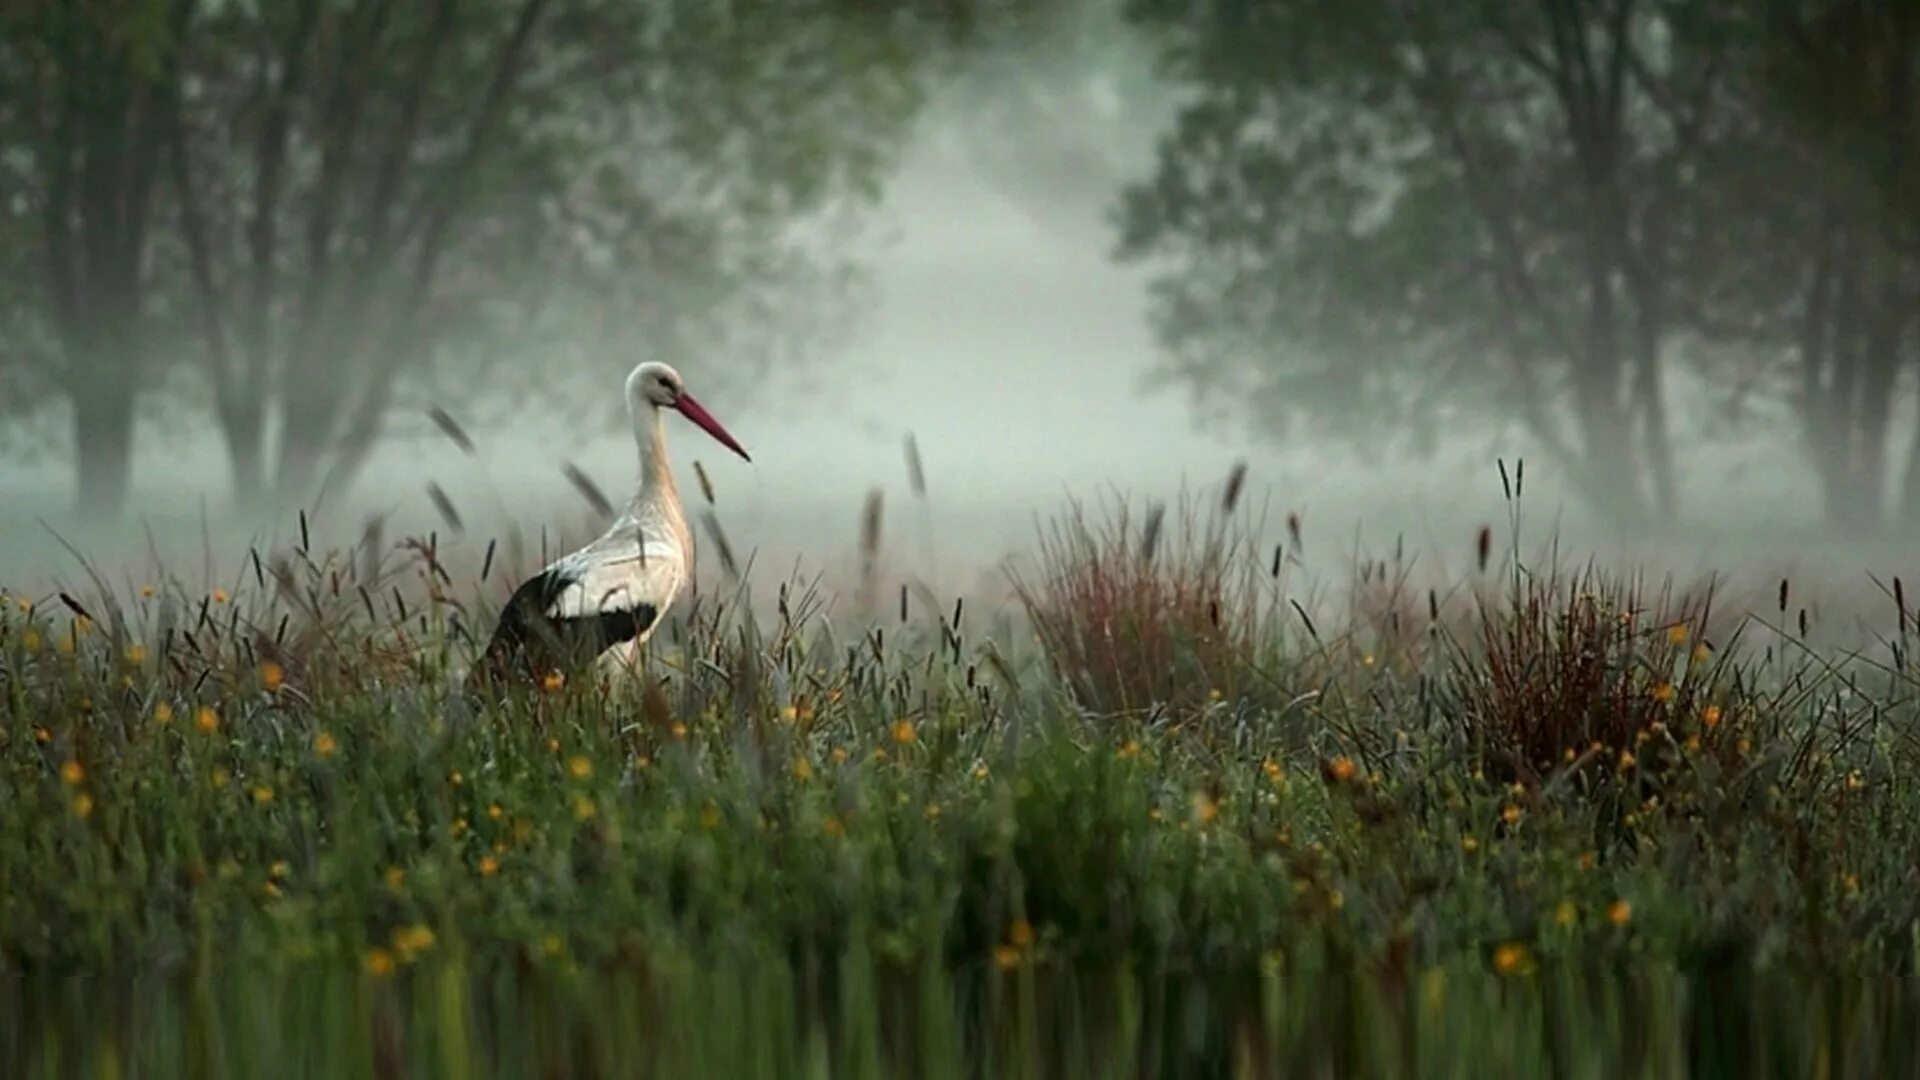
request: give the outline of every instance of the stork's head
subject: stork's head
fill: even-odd
[[[629,409],[637,421],[662,407],[677,410],[719,442],[746,460],[751,461],[750,456],[716,419],[687,392],[680,374],[668,364],[657,362],[639,364],[630,374],[626,383],[626,398]]]

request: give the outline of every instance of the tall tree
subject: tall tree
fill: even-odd
[[[323,474],[342,484],[361,467],[406,387],[467,364],[487,364],[531,392],[558,385],[570,359],[600,360],[622,339],[630,351],[644,333],[656,354],[740,323],[810,269],[790,228],[850,197],[870,198],[917,102],[915,23],[869,5],[677,2],[639,5],[613,0],[428,0],[422,3],[298,1],[212,15],[190,55],[195,87],[168,119],[170,179],[178,200],[205,362],[241,500],[309,494]]]
[[[180,92],[179,44],[192,13],[192,0],[108,0],[100,3],[7,4],[0,11],[0,114],[8,238],[20,245],[10,253],[5,297],[0,299],[9,332],[0,360],[16,370],[6,378],[23,392],[27,385],[62,395],[72,407],[71,438],[77,462],[77,504],[90,516],[116,513],[128,493],[136,403],[162,358],[151,290],[161,146],[159,122]]]
[[[1385,420],[1430,446],[1438,430],[1485,416],[1516,418],[1595,507],[1628,522],[1675,514],[1680,500],[1665,386],[1681,332],[1689,206],[1699,199],[1696,165],[1718,124],[1727,34],[1701,6],[1658,0],[1390,1],[1338,9],[1288,0],[1138,0],[1131,14],[1161,41],[1168,70],[1195,93],[1164,145],[1158,175],[1125,195],[1121,255],[1162,265],[1155,316],[1173,375],[1189,383],[1203,402],[1232,402],[1264,427],[1306,422],[1377,448]]]

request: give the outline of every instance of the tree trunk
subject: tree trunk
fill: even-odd
[[[135,390],[124,383],[110,380],[78,390],[73,396],[73,434],[77,465],[76,511],[86,520],[103,521],[118,517],[124,508],[130,481]]]
[[[244,513],[254,513],[268,508],[265,463],[265,403],[257,399],[224,402],[219,405],[218,416],[227,453],[234,507]]]

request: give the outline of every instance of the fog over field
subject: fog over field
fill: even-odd
[[[732,459],[688,424],[670,418],[669,437],[687,500],[698,500],[693,461],[710,470],[722,524],[737,552],[753,554],[761,583],[798,570],[851,580],[862,502],[873,488],[884,495],[886,572],[989,598],[1004,594],[1001,560],[1030,546],[1036,520],[1062,511],[1069,497],[1173,499],[1184,485],[1213,491],[1237,459],[1248,461],[1250,502],[1267,507],[1269,540],[1280,540],[1285,513],[1302,514],[1308,577],[1342,581],[1355,551],[1384,557],[1401,541],[1443,579],[1470,568],[1475,530],[1490,523],[1505,547],[1508,515],[1496,461],[1528,458],[1523,535],[1532,558],[1557,534],[1564,558],[1636,565],[1692,581],[1715,569],[1758,598],[1784,573],[1820,583],[1836,608],[1872,607],[1879,593],[1867,575],[1899,573],[1897,542],[1838,544],[1817,527],[1816,494],[1778,434],[1787,421],[1760,417],[1732,437],[1678,447],[1687,461],[1687,520],[1670,530],[1617,529],[1589,512],[1517,429],[1446,430],[1430,460],[1360,460],[1347,445],[1303,434],[1282,442],[1251,435],[1240,416],[1198,416],[1185,387],[1156,385],[1150,376],[1162,354],[1145,313],[1151,268],[1114,261],[1114,193],[1090,187],[1024,192],[1016,147],[1010,171],[981,166],[952,128],[961,102],[936,100],[921,119],[862,236],[868,291],[845,340],[803,371],[778,374],[759,395],[708,401],[755,457],[751,465]],[[350,544],[369,515],[388,515],[387,538],[436,529],[445,549],[474,558],[509,522],[557,547],[594,527],[584,501],[562,477],[562,462],[575,461],[618,503],[633,477],[630,435],[610,422],[573,423],[544,409],[497,426],[475,425],[476,457],[466,457],[416,412],[393,418],[394,431],[346,499],[329,498],[313,516],[322,541]],[[71,465],[58,453],[0,464],[0,575],[17,589],[44,589],[79,576],[56,531],[125,582],[148,574],[148,537],[186,579],[205,573],[208,529],[214,578],[238,575],[249,539],[290,538],[296,517],[242,520],[230,515],[226,463],[215,431],[178,418],[139,431],[130,514],[118,525],[82,525],[70,512]],[[930,488],[923,502],[909,491],[902,440],[916,438]],[[1156,129],[1144,123],[1126,157],[1130,176],[1149,172]],[[443,486],[466,524],[455,536],[425,496],[429,482]],[[697,359],[682,368],[696,394],[704,381]],[[616,394],[623,371],[607,370],[604,393]],[[631,361],[650,359],[648,341],[634,340]],[[718,568],[709,550],[699,568],[707,581]],[[1674,391],[1681,410],[1691,408],[1683,380]]]

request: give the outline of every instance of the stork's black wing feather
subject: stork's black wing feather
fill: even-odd
[[[562,617],[555,612],[562,593],[577,580],[557,569],[548,569],[525,580],[505,603],[480,665],[502,676],[520,675],[531,676],[595,658],[606,650],[645,633],[658,618],[656,606],[644,603],[628,608],[608,609],[594,615]]]

